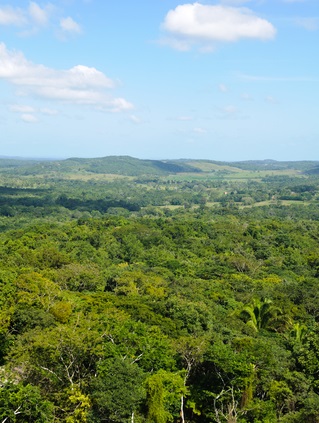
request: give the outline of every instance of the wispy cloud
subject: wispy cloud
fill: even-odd
[[[80,34],[82,31],[81,26],[77,23],[70,17],[66,17],[68,18],[62,18],[60,21],[60,26],[62,30],[68,33],[76,34]]]
[[[25,14],[22,9],[18,8],[14,8],[10,6],[4,6],[0,7],[0,25],[9,25],[20,26],[24,25],[27,21]]]
[[[57,33],[59,35],[57,31],[60,30],[64,35],[69,34],[77,35],[82,33],[82,27],[71,17],[59,17],[60,11],[53,4],[49,3],[42,7],[37,3],[32,0],[27,8],[22,8],[7,6],[0,6],[0,25],[13,26],[19,27],[19,35],[24,36],[28,36],[36,34],[42,29],[51,26]]]
[[[305,29],[309,31],[315,31],[319,30],[319,18],[317,17],[298,17],[293,19],[293,23],[297,26],[301,28]]]
[[[241,99],[246,101],[250,101],[254,99],[253,98],[250,94],[246,93],[244,93],[241,95]]]
[[[193,133],[197,134],[198,135],[203,135],[207,133],[207,130],[203,128],[199,127],[195,127],[194,129],[193,127]]]
[[[228,91],[228,87],[224,84],[222,83],[221,82],[218,86],[219,91],[223,93],[226,93]]]
[[[35,111],[34,107],[26,105],[22,105],[17,104],[13,105],[12,105],[9,107],[10,111],[18,113],[34,113]]]
[[[130,115],[129,117],[130,121],[137,125],[142,123],[142,119],[135,115]]]
[[[279,103],[278,99],[271,95],[269,95],[265,97],[265,101],[270,104],[277,104]]]
[[[35,2],[30,2],[29,7],[25,9],[16,7],[6,6],[0,6],[0,25],[11,25],[20,27],[27,26],[46,26],[49,22],[50,17],[52,12],[53,12],[54,8],[51,4],[47,4],[46,6],[42,8]]]
[[[56,109],[46,108],[41,108],[40,107],[39,112],[46,115],[53,116],[57,115],[59,113]]]
[[[181,50],[190,50],[194,45],[205,51],[213,50],[216,44],[222,42],[234,42],[243,39],[253,39],[266,40],[273,39],[276,34],[276,29],[270,22],[257,16],[250,10],[246,8],[238,8],[220,5],[203,5],[198,3],[180,5],[168,12],[162,24],[162,29],[167,36],[163,42],[170,45],[174,48]]]
[[[34,23],[38,24],[40,26],[45,26],[49,21],[49,16],[52,9],[52,6],[48,5],[47,7],[43,8],[41,8],[38,4],[34,2],[30,2],[29,8],[28,10],[30,18],[32,19]]]
[[[218,111],[218,115],[220,119],[240,119],[244,117],[241,111],[235,106],[230,104],[219,108]]]
[[[37,117],[32,114],[22,114],[21,117],[22,120],[27,123],[37,123],[38,121]]]
[[[18,94],[80,105],[87,105],[102,109],[105,111],[112,111],[116,112],[130,109],[134,106],[123,98],[114,98],[108,92],[108,90],[115,87],[115,83],[103,73],[92,67],[88,67],[83,65],[79,65],[67,70],[58,70],[46,67],[40,64],[35,64],[27,60],[21,52],[9,51],[3,43],[0,43],[0,77],[14,85],[18,90]]]
[[[35,123],[39,121],[38,117],[40,114],[45,115],[52,116],[56,116],[58,113],[58,111],[54,109],[48,108],[35,108],[35,107],[23,104],[14,104],[8,107],[10,111],[15,113],[19,113],[20,115],[21,120],[27,123]]]

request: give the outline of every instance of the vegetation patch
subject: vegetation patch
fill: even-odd
[[[65,162],[6,162],[0,168],[0,422],[77,422],[188,423],[314,422],[318,421],[319,399],[318,371],[319,361],[319,180],[317,175],[299,172],[314,163],[270,162],[236,163],[233,172],[226,169],[232,164],[205,163],[200,172],[189,172],[189,167],[202,162],[183,161],[167,162],[141,161],[125,157],[98,159],[70,159]],[[125,166],[126,172],[110,175],[110,166],[104,174],[103,167],[110,164]],[[265,165],[274,168],[265,175]],[[98,172],[88,171],[95,164]],[[139,170],[133,175],[133,165]]]

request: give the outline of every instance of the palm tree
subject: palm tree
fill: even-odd
[[[308,332],[308,330],[307,326],[299,322],[298,322],[293,325],[293,328],[291,332],[293,336],[295,341],[298,343],[302,343],[305,337]]]
[[[282,311],[277,307],[272,304],[272,300],[268,299],[254,299],[252,304],[244,306],[239,315],[245,320],[247,325],[251,327],[257,332],[261,329],[274,329],[274,323],[279,320],[279,316],[282,316]]]

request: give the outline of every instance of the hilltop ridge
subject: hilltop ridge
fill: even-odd
[[[286,170],[293,169],[300,172],[315,173],[319,165],[319,161],[279,161],[267,159],[268,160],[252,160],[231,162],[227,161],[219,161],[203,159],[149,160],[151,159],[140,159],[129,156],[107,156],[98,158],[81,158],[73,157],[61,160],[55,159],[35,159],[0,157],[0,169],[6,173],[14,173],[18,175],[45,174],[54,172],[73,173],[110,174],[129,176],[156,175],[160,176],[164,175],[184,173],[210,173],[218,171],[228,172],[249,171],[262,171]]]

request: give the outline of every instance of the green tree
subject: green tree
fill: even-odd
[[[172,421],[180,415],[180,400],[188,393],[184,381],[183,373],[174,373],[161,370],[156,373],[148,377],[146,381],[146,389],[147,395],[146,399],[147,409],[147,421],[150,423],[166,423]]]
[[[253,303],[244,307],[240,312],[240,316],[245,320],[247,325],[253,328],[253,330],[257,332],[262,329],[274,329],[279,320],[279,318],[282,314],[282,312],[279,308],[274,306],[272,300],[268,299],[258,300],[260,299],[254,299]]]
[[[1,423],[19,423],[17,422],[26,423],[28,422],[33,423],[48,423],[54,421],[54,409],[53,404],[48,401],[43,399],[38,388],[29,384],[25,386],[20,383],[18,384],[10,384],[8,383],[0,387],[0,419]]]
[[[116,357],[103,360],[99,364],[96,377],[93,380],[90,386],[91,396],[93,405],[92,414],[95,418],[102,419],[98,421],[104,421],[108,420],[119,423],[123,422],[127,422],[130,417],[133,423],[134,418],[140,407],[141,403],[145,396],[145,391],[143,383],[145,376],[143,372],[137,364],[126,359]]]

